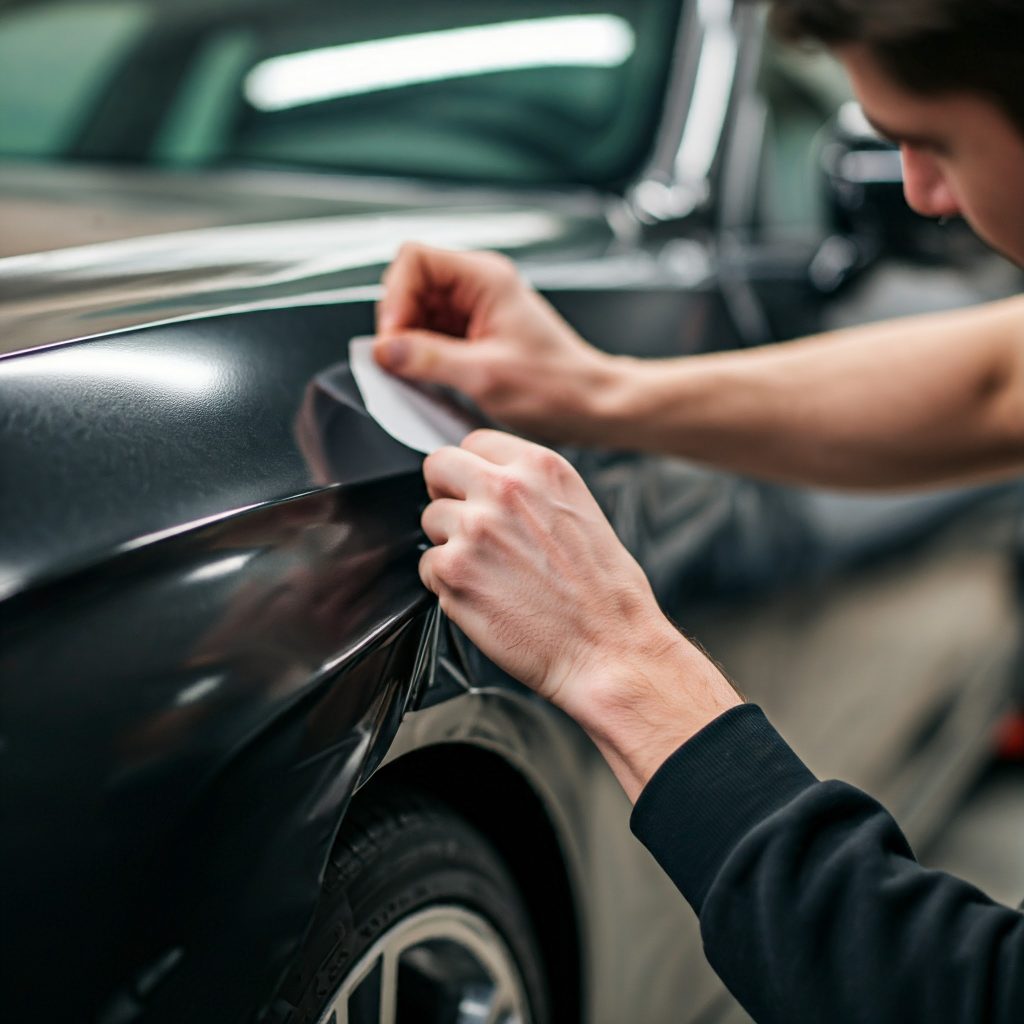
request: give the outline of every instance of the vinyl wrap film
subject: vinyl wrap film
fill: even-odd
[[[415,691],[431,667],[436,639],[436,606],[418,580],[419,512],[426,499],[417,454],[393,442],[355,402],[345,405],[310,382],[339,353],[338,324],[352,309],[308,317],[304,359],[272,342],[282,315],[149,330],[0,360],[0,383],[9,399],[3,449],[6,599],[0,605],[0,806],[0,867],[13,884],[5,896],[0,954],[4,1019],[118,1022],[247,1021],[266,1007],[312,916],[327,855],[350,796],[384,754]],[[235,394],[199,405],[170,380],[146,377],[147,356],[184,350],[194,364],[211,366],[235,385]],[[257,418],[248,415],[251,398],[279,354],[287,354]],[[41,417],[28,410],[52,384],[65,396]],[[105,349],[122,379],[97,372]],[[237,374],[220,363],[232,357],[250,364]],[[263,432],[250,457],[244,433]],[[89,418],[91,433],[73,427]]]

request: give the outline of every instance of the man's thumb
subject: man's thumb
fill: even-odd
[[[397,375],[408,379],[437,383],[464,390],[468,364],[466,358],[465,342],[440,333],[423,330],[402,331],[398,336],[377,339],[372,353],[380,366]]]

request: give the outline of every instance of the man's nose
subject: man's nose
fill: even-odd
[[[907,202],[917,213],[927,217],[953,217],[959,214],[959,205],[936,158],[904,145],[901,150],[904,176],[904,191]]]

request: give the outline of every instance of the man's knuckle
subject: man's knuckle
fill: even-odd
[[[466,511],[463,516],[463,525],[462,532],[468,542],[475,546],[486,543],[493,538],[494,524],[485,508],[475,508]]]
[[[505,274],[512,275],[518,273],[514,261],[505,254],[493,251],[489,251],[485,253],[495,270]]]
[[[429,535],[436,520],[438,514],[436,504],[432,502],[425,507],[422,512],[420,518],[420,524],[423,531]]]
[[[464,439],[461,446],[466,449],[474,452],[479,450],[479,446],[486,442],[487,438],[491,431],[486,428],[476,428],[469,433]]]
[[[490,404],[501,394],[502,384],[497,373],[493,367],[481,365],[477,367],[471,379],[472,395],[479,401],[485,404]]]
[[[492,487],[495,498],[500,505],[505,508],[514,508],[521,504],[529,490],[527,482],[512,468],[503,468],[492,476]]]
[[[438,591],[438,583],[436,571],[436,549],[430,549],[421,556],[418,568],[420,578],[423,584],[427,589],[436,594]]]
[[[506,286],[516,284],[520,280],[518,268],[513,260],[503,254],[489,251],[480,254],[482,264],[486,265],[492,280],[497,283]]]
[[[434,452],[427,455],[424,460],[422,466],[422,471],[425,479],[429,482],[435,478],[439,467],[438,453]]]
[[[425,456],[423,464],[423,473],[428,480],[435,479],[440,475],[445,473],[451,466],[451,462],[456,449],[451,444],[436,449]]]
[[[475,561],[470,551],[463,545],[450,542],[445,545],[441,556],[438,574],[445,586],[454,592],[464,592],[471,588]]]
[[[561,481],[565,476],[568,465],[562,456],[552,450],[544,448],[537,448],[527,454],[526,459],[532,470],[538,473],[547,481]]]

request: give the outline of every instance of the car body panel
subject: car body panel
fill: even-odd
[[[44,168],[29,190],[30,169],[8,165],[0,174],[0,203],[20,210],[29,194],[39,210],[20,227],[17,243],[22,253],[0,260],[0,355],[113,330],[257,303],[264,306],[323,292],[378,284],[380,273],[402,242],[411,239],[457,248],[499,248],[539,255],[548,250],[602,254],[614,237],[600,198],[593,194],[541,192],[519,204],[488,190],[433,189],[369,180],[331,186],[330,179],[304,174],[286,182],[281,174],[239,173],[163,174],[154,180],[129,169],[54,172]],[[98,240],[50,251],[32,251],[38,221],[59,202],[66,220],[88,225],[75,231]],[[103,212],[95,215],[96,198],[66,195],[83,182],[102,182]],[[191,206],[182,221],[175,221],[175,199],[192,190]],[[238,211],[223,196],[235,192]],[[144,207],[142,216],[128,216],[137,204]],[[295,219],[296,206],[304,206],[302,219]],[[201,226],[180,230],[191,220]]]
[[[0,244],[0,481],[0,781],[2,870],[19,885],[4,916],[5,1009],[19,1019],[232,1023],[262,1018],[313,913],[330,844],[358,787],[371,794],[378,760],[393,768],[434,747],[488,751],[529,783],[553,828],[580,925],[581,1001],[590,1024],[708,1020],[726,999],[703,957],[695,918],[627,829],[628,806],[607,768],[577,727],[468,649],[460,674],[446,670],[436,609],[417,579],[422,458],[387,438],[358,402],[321,386],[324,372],[344,383],[347,338],[371,331],[380,271],[402,240],[505,250],[587,338],[608,351],[633,356],[673,356],[760,343],[826,324],[837,302],[807,282],[808,246],[777,247],[755,261],[718,186],[730,139],[750,126],[733,100],[757,61],[756,14],[704,3],[685,8],[665,116],[643,177],[624,193],[459,187],[266,171],[153,172],[126,167],[10,165],[0,170],[0,214],[11,227]],[[892,499],[820,495],[708,471],[680,460],[568,451],[671,615],[719,657],[818,771],[861,781],[924,837],[969,778],[1013,675],[1019,610],[1016,577],[1020,496],[1012,487]],[[702,82],[721,85],[714,108],[690,116]]]
[[[154,1020],[245,1019],[259,991],[265,1000],[293,954],[318,898],[320,873],[345,805],[364,770],[383,752],[425,667],[434,617],[427,596],[417,584],[419,479],[408,472],[382,481],[340,486],[239,513],[147,543],[19,594],[5,603],[0,646],[0,696],[6,737],[2,793],[5,816],[3,863],[19,886],[5,903],[4,962],[24,964],[23,976],[4,985],[10,1008],[27,1012],[48,965],[59,959],[66,984],[48,1000],[47,1010],[80,1018],[84,1008],[110,1021],[136,1003]]]

